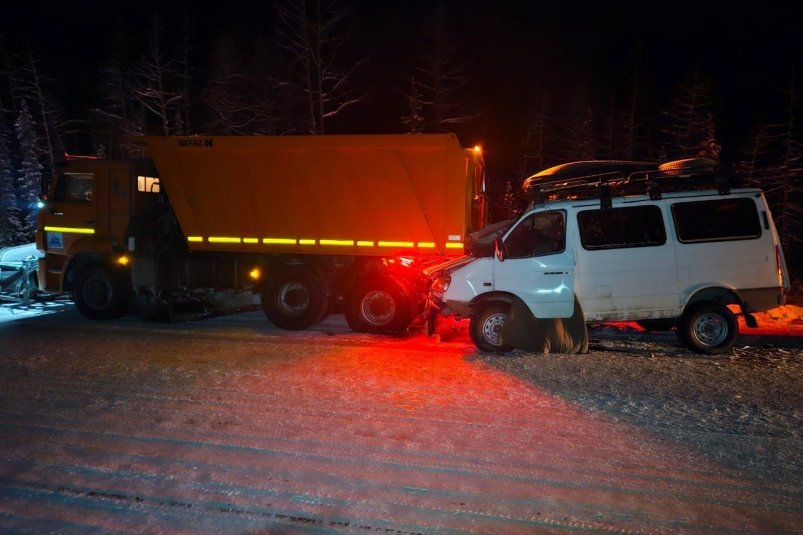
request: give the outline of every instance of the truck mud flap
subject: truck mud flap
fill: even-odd
[[[589,348],[588,334],[581,306],[575,295],[574,314],[569,318],[552,318],[542,319],[536,318],[525,303],[519,297],[512,303],[501,332],[502,338],[505,343],[523,351],[543,353],[587,353]]]

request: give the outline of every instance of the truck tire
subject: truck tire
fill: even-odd
[[[694,352],[705,354],[718,354],[728,351],[733,345],[738,335],[738,324],[734,315],[726,306],[715,302],[702,302],[692,305],[685,310],[678,323],[678,339]]]
[[[473,342],[480,350],[490,352],[506,352],[512,350],[512,346],[505,344],[501,336],[501,330],[507,318],[510,306],[509,304],[499,301],[491,301],[482,305],[477,313],[471,317],[469,325],[469,333]]]
[[[130,289],[122,273],[117,273],[101,267],[97,267],[79,271],[76,276],[73,288],[73,300],[80,313],[89,319],[104,320],[117,319],[125,315],[128,311],[130,303]]]
[[[263,310],[267,318],[276,326],[288,330],[302,330],[318,323],[325,318],[329,310],[329,295],[322,280],[314,270],[307,266],[282,269],[264,288],[261,301]]]
[[[356,285],[346,302],[345,313],[346,320],[352,331],[377,334],[390,333],[398,333],[407,329],[411,320],[411,307],[409,298],[399,282],[389,277],[373,277]]]

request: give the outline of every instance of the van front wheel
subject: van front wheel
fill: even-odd
[[[681,341],[693,351],[704,354],[718,354],[728,351],[733,345],[738,335],[738,323],[733,313],[725,306],[719,303],[711,302],[702,302],[692,306],[683,313],[678,325],[678,335]]]
[[[471,317],[469,328],[470,337],[475,345],[481,350],[491,352],[504,352],[512,350],[513,347],[504,343],[501,333],[502,327],[507,319],[509,311],[510,304],[498,301],[494,301],[482,305],[478,312]]]

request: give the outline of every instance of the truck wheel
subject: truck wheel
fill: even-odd
[[[411,318],[411,308],[409,300],[402,286],[396,281],[390,278],[373,278],[357,284],[346,303],[345,316],[348,324],[353,331],[377,334],[388,333],[397,333],[405,330],[409,325]]]
[[[719,303],[711,302],[702,302],[691,306],[684,312],[678,324],[678,338],[694,352],[706,354],[716,354],[728,351],[733,345],[738,335],[738,324],[734,315],[727,307]]]
[[[478,313],[472,316],[469,325],[469,334],[474,344],[481,350],[491,352],[504,352],[512,350],[512,346],[505,344],[501,335],[501,330],[507,318],[510,305],[506,303],[498,301],[493,301],[483,305],[480,309]]]
[[[323,320],[329,309],[329,293],[325,291],[324,284],[318,275],[310,268],[305,266],[297,268],[283,270],[270,282],[266,286],[263,292],[261,301],[263,310],[268,319],[276,326],[288,330],[301,330],[318,323]]]
[[[73,289],[73,300],[80,313],[89,319],[107,320],[120,318],[128,312],[130,292],[129,287],[124,280],[122,274],[112,272],[103,268],[93,268],[79,271],[76,277]]]

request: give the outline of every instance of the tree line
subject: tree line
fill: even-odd
[[[62,86],[70,81],[53,78],[53,66],[35,42],[0,46],[0,247],[32,241],[40,186],[67,151],[110,158],[126,158],[139,155],[132,138],[142,135],[282,135],[348,133],[353,117],[370,116],[376,62],[352,48],[353,12],[348,5],[331,0],[282,0],[274,3],[273,14],[263,33],[246,44],[237,36],[221,32],[202,50],[195,21],[186,7],[166,17],[154,16],[136,47],[122,35],[113,35],[102,67],[94,75],[92,91],[78,112],[67,112],[63,101],[71,96]],[[570,94],[543,81],[520,104],[519,123],[507,126],[519,132],[518,162],[505,163],[511,177],[492,177],[489,186],[496,219],[516,214],[520,179],[550,166],[570,161],[596,159],[629,159],[661,161],[687,157],[706,157],[725,162],[727,172],[740,184],[761,186],[768,195],[787,254],[799,250],[803,213],[803,158],[799,96],[793,71],[783,92],[783,103],[765,112],[766,119],[744,136],[740,146],[721,144],[715,80],[695,67],[665,101],[658,101],[648,71],[635,55],[631,68],[599,97],[591,88]],[[395,125],[382,133],[454,132],[466,137],[492,114],[496,103],[483,100],[462,39],[441,5],[435,4],[423,18],[408,53],[394,65],[393,96],[397,116]]]

